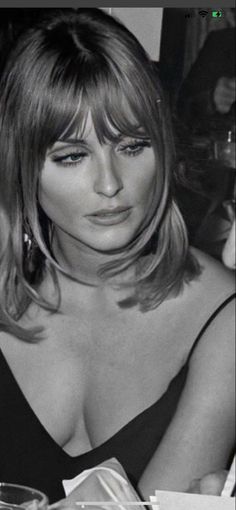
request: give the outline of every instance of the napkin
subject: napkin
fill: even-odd
[[[122,466],[114,457],[90,469],[84,471],[72,479],[63,480],[62,482],[67,498],[63,503],[67,506],[73,506],[73,502],[78,507],[79,504],[83,505],[87,503],[107,509],[112,510],[111,502],[116,510],[118,508],[122,510],[132,510],[133,506],[129,506],[129,503],[135,503],[138,505],[133,508],[144,510],[144,507],[137,493],[130,483]]]
[[[155,493],[155,498],[160,510],[235,510],[235,498],[217,496],[182,493],[178,492],[162,491],[157,490]]]

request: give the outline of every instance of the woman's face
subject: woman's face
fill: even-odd
[[[123,249],[135,238],[152,214],[153,203],[159,201],[161,186],[161,176],[159,176],[160,185],[156,185],[158,178],[158,171],[153,149],[149,139],[137,139],[128,136],[122,137],[117,136],[117,141],[101,145],[98,141],[90,113],[82,139],[71,139],[56,142],[48,151],[40,178],[39,189],[39,200],[42,208],[53,223],[58,234],[75,242],[96,250],[107,253]]]

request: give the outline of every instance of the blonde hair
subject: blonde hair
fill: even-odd
[[[132,264],[136,264],[137,272],[133,302],[122,302],[119,306],[130,306],[137,302],[143,312],[159,305],[172,290],[179,291],[184,283],[199,273],[197,263],[189,253],[186,228],[173,196],[173,181],[175,161],[175,152],[170,117],[155,66],[135,37],[120,22],[99,9],[83,8],[76,11],[72,9],[56,9],[20,37],[8,58],[0,85],[1,100],[0,109],[0,151],[1,157],[0,180],[0,215],[3,219],[0,234],[0,325],[20,338],[30,341],[39,338],[40,331],[33,328],[27,330],[19,326],[18,321],[32,301],[52,311],[59,308],[60,291],[56,303],[48,303],[37,289],[48,270],[57,288],[57,270],[63,271],[54,259],[50,243],[51,223],[40,207],[37,197],[39,175],[45,159],[46,151],[58,140],[83,128],[88,111],[90,110],[99,141],[111,140],[115,129],[124,134],[137,137],[150,137],[155,153],[158,171],[162,173],[162,193],[159,203],[154,204],[154,212],[140,233],[115,261],[100,269],[100,277],[108,279]],[[33,242],[27,254],[27,244],[23,241],[26,233]]]

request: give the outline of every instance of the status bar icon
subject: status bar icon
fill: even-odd
[[[211,12],[213,18],[219,18],[223,17],[223,11],[221,10],[213,10],[212,13]]]
[[[204,18],[205,17],[208,15],[208,11],[206,10],[201,10],[197,12],[199,13],[198,14],[202,17]]]

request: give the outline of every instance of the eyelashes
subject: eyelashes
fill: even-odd
[[[81,164],[90,154],[90,149],[69,148],[64,150],[59,153],[52,156],[51,160],[59,166],[70,167],[77,166]],[[119,143],[115,146],[115,152],[122,155],[129,157],[133,157],[137,156],[143,152],[145,148],[151,148],[151,143],[150,139],[130,139],[132,140],[123,141]]]
[[[150,140],[135,140],[130,143],[121,143],[119,147],[119,151],[123,152],[129,156],[135,156],[143,152],[144,148],[148,147],[149,148],[151,147],[151,143]]]
[[[82,151],[78,150],[74,151],[70,150],[70,151],[63,153],[60,155],[56,156],[52,156],[52,161],[60,166],[74,166],[80,164],[88,155],[87,151]]]

